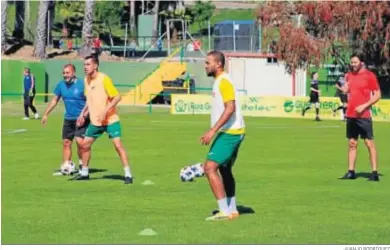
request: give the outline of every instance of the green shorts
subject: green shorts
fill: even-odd
[[[114,138],[121,137],[121,125],[119,121],[118,121],[116,122],[115,122],[106,126],[97,126],[90,124],[89,125],[85,133],[85,137],[99,138],[104,132],[108,133],[109,137],[110,138]]]
[[[232,167],[237,157],[239,148],[245,136],[244,134],[239,135],[229,134],[222,132],[220,132],[217,136],[212,144],[209,152],[207,158],[207,160],[213,161],[217,163],[221,166],[228,166]]]

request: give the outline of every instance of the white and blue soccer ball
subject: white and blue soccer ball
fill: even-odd
[[[187,166],[181,169],[180,173],[180,177],[181,181],[185,182],[189,182],[193,181],[196,177],[200,177],[204,176],[204,171],[203,166],[200,162],[196,164],[189,166]]]
[[[60,167],[60,172],[64,175],[70,175],[76,172],[76,168],[75,164],[71,161],[67,161],[63,163]]]
[[[195,173],[191,170],[191,167],[184,167],[186,168],[182,168],[180,172],[180,177],[181,181],[185,182],[189,182],[193,181],[195,177]]]
[[[204,175],[204,171],[202,163],[198,163],[194,165],[193,165],[190,167],[193,172],[194,172],[196,178],[197,177],[203,177]]]

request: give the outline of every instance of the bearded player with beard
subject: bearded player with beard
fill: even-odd
[[[355,164],[357,155],[358,137],[362,138],[369,152],[372,173],[369,178],[370,181],[379,181],[377,161],[377,151],[374,141],[373,124],[371,114],[371,108],[375,103],[379,101],[381,97],[381,93],[377,79],[373,72],[370,71],[363,66],[362,57],[358,55],[353,54],[350,61],[351,71],[346,76],[346,83],[342,91],[349,96],[348,104],[346,114],[347,119],[346,126],[346,135],[348,139],[348,172],[341,179],[356,179],[355,170]]]

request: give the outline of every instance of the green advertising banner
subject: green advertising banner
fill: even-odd
[[[239,98],[242,112],[244,116],[280,117],[302,118],[301,112],[303,108],[309,105],[309,97],[290,97],[270,96],[260,97],[240,96]],[[175,94],[171,96],[171,114],[210,114],[212,105],[212,97],[209,95],[197,95]],[[321,97],[320,110],[321,118],[335,120],[340,119],[340,116],[334,116],[333,109],[337,108],[341,103],[339,98],[331,97]],[[382,100],[372,107],[372,112],[373,120],[378,121],[385,121],[390,122],[390,100]],[[310,110],[304,118],[314,118],[314,110]]]

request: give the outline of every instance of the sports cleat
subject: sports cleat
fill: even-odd
[[[71,179],[69,180],[80,181],[85,180],[89,180],[89,175],[84,176],[82,175],[76,175]]]
[[[321,120],[318,116],[317,118],[316,116],[315,121],[321,121]]]
[[[66,175],[62,172],[61,171],[61,170],[56,170],[58,171],[53,172],[53,176],[63,176]]]
[[[133,178],[131,177],[125,177],[124,180],[124,184],[133,184]]]
[[[238,211],[234,211],[236,212],[232,212],[229,216],[229,219],[234,219],[238,217],[239,217],[239,213]],[[217,210],[213,210],[212,212],[212,215],[215,215],[219,213],[219,210],[215,209]]]
[[[23,120],[30,120],[30,118],[28,117],[24,117]]]
[[[39,119],[39,114],[37,113],[35,113],[34,116],[35,119]]]
[[[206,218],[206,221],[214,221],[225,220],[229,219],[230,215],[220,212],[218,212],[218,213],[212,216]]]
[[[356,177],[355,172],[348,172],[340,179],[356,179]]]
[[[369,177],[369,179],[367,180],[372,181],[379,181],[379,175],[374,173],[372,173]]]

